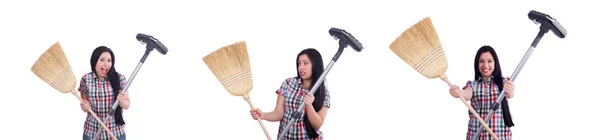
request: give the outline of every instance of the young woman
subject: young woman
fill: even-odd
[[[269,121],[274,122],[280,121],[278,139],[284,128],[292,119],[292,113],[296,111],[301,104],[305,104],[305,110],[300,119],[292,124],[286,135],[282,136],[286,139],[295,139],[318,140],[323,138],[321,130],[319,130],[323,124],[326,117],[327,111],[330,107],[329,94],[323,82],[316,91],[314,96],[310,94],[310,90],[316,82],[319,77],[324,71],[323,61],[319,52],[314,49],[310,48],[302,51],[297,55],[297,76],[295,77],[287,78],[276,92],[278,96],[276,107],[272,112],[264,113],[258,108],[250,111],[253,118],[256,120],[259,118]]]
[[[491,117],[491,121],[487,124],[494,133],[502,140],[511,140],[512,134],[510,127],[514,126],[511,118],[507,100],[514,96],[514,84],[510,82],[508,77],[506,78],[502,77],[502,73],[498,57],[494,49],[489,46],[483,46],[477,51],[474,63],[474,68],[475,72],[474,81],[468,81],[465,87],[461,90],[458,86],[454,85],[448,90],[453,97],[457,98],[461,95],[467,100],[471,100],[471,105],[482,118],[487,117],[485,116],[492,107],[493,103],[496,101],[502,90],[504,90],[506,95],[501,104],[501,109],[497,110]],[[477,119],[469,111],[470,118],[468,126],[467,140],[471,140],[474,136],[477,130],[481,125]],[[493,139],[491,135],[483,129],[482,132],[477,140],[489,140]]]
[[[126,84],[126,80],[125,76],[117,72],[114,67],[115,59],[113,52],[108,48],[104,46],[100,46],[93,51],[90,62],[92,72],[85,74],[82,78],[78,90],[81,94],[81,96],[84,101],[80,104],[82,110],[88,114],[85,121],[84,128],[83,140],[89,140],[102,128],[98,122],[88,112],[89,107],[102,119],[109,115],[108,113],[116,100],[119,100],[119,105],[115,113],[114,117],[110,117],[106,123],[107,126],[119,140],[126,140],[124,122],[122,115],[122,109],[128,109],[130,105],[129,98],[127,93],[122,93],[121,90]],[[99,137],[103,140],[107,140],[111,138],[104,129]]]

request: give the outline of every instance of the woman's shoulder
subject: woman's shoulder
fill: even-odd
[[[288,84],[292,83],[296,83],[302,80],[299,79],[301,78],[295,77],[289,77],[285,79],[284,82],[284,83],[288,83]]]
[[[118,74],[120,79],[126,79],[126,76],[124,74],[117,72],[117,74]]]
[[[89,72],[85,74],[82,76],[82,80],[83,79],[93,78],[94,74],[93,76],[93,72]]]
[[[476,85],[478,81],[479,80],[468,80],[463,88],[464,89],[468,87],[471,87]]]

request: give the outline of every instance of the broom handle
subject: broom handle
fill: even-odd
[[[113,139],[117,140],[117,137],[115,136],[114,135],[108,128],[105,124],[106,123],[101,122],[101,119],[93,112],[91,108],[88,111],[99,123],[108,133]],[[81,102],[83,102],[83,100],[80,96],[79,94],[78,94],[74,91],[70,92]]]
[[[464,104],[464,105],[468,107],[469,110],[476,118],[482,125],[481,126],[485,128],[492,136],[495,140],[499,140],[499,139],[488,126],[474,109],[468,103],[466,99],[460,93],[460,96],[459,96],[461,100]],[[448,79],[446,75],[445,74],[440,77],[440,79],[441,79],[449,85],[447,86],[451,86],[453,85]]]
[[[549,27],[541,26],[537,36],[521,60],[513,73],[510,78],[510,81],[513,82],[515,81],[522,68],[523,68],[525,64],[534,50],[541,39],[550,29]],[[485,117],[485,121],[487,122],[492,118],[488,116],[490,116],[497,111],[501,103],[505,96],[505,93],[503,89],[500,94],[498,99],[493,103],[492,108]],[[481,132],[481,127],[479,127],[475,135],[475,136],[479,136]]]
[[[268,139],[268,140],[272,140],[272,137],[271,139],[270,135],[267,130],[263,123],[261,118],[257,118],[259,119],[256,121],[258,121],[260,125],[263,130],[263,131]],[[251,108],[251,109],[255,109],[250,99],[248,94],[246,94],[242,96],[244,97],[244,98],[247,102]]]

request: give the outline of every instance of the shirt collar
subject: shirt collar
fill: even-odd
[[[98,76],[97,76],[96,72],[92,72],[92,78],[96,80],[98,80]],[[104,76],[104,80],[108,79],[107,78],[107,76]]]
[[[303,79],[301,77],[297,77],[297,81],[299,81],[297,83],[299,88],[301,89],[299,90],[307,90],[308,92],[308,89],[303,87]]]
[[[483,79],[480,75],[478,79],[477,80],[477,81],[482,82],[488,82],[494,79],[494,76],[490,76],[490,78],[485,81],[483,81]]]

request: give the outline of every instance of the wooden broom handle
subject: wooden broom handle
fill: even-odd
[[[488,126],[485,122],[473,108],[468,103],[466,99],[460,93],[460,96],[459,96],[461,100],[464,104],[464,105],[468,107],[469,110],[476,118],[481,124],[492,136],[495,140],[499,140],[499,139]],[[446,75],[445,74],[440,77],[440,79],[441,79],[445,82],[451,87],[453,84],[448,80]]]
[[[119,139],[115,136],[114,135],[102,121],[91,109],[91,107],[88,111],[98,122],[108,133],[113,139],[117,140]],[[78,92],[72,91],[72,95],[76,96],[80,101],[81,102],[83,102],[83,99],[76,93]]]
[[[257,121],[258,121],[260,125],[263,130],[263,131],[268,139],[268,140],[272,140],[267,130],[262,121],[262,119],[258,118]],[[247,102],[251,108],[251,109],[255,109],[248,95],[245,95],[243,96],[244,98]]]

